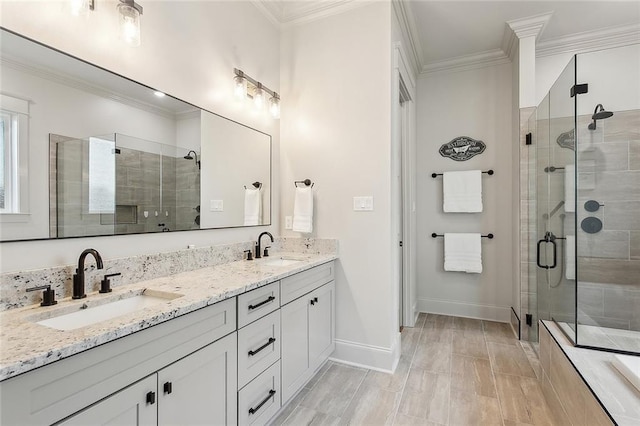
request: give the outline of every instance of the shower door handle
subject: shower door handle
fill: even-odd
[[[545,238],[538,241],[537,246],[537,256],[536,258],[537,266],[544,269],[554,269],[557,265],[557,245],[555,241],[555,238],[551,239],[546,236]],[[541,245],[544,243],[551,243],[553,247],[553,263],[551,266],[547,265],[541,265]]]

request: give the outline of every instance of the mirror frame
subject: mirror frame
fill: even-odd
[[[181,230],[177,230],[168,232],[145,232],[121,234],[110,234],[90,236],[74,236],[59,238],[51,237],[5,240],[0,240],[0,244],[9,243],[35,241],[57,241],[86,238],[118,237],[119,236],[142,235],[173,234],[177,232],[211,231],[219,229],[230,229],[264,227],[272,225],[273,197],[273,139],[271,135],[262,131],[216,113],[163,91],[165,95],[196,108],[233,123],[262,134],[269,138],[269,215],[268,222],[260,225],[243,225]],[[135,84],[142,86],[151,90],[156,91],[157,89],[113,71],[85,60],[16,32],[0,25],[0,30],[7,32],[36,44],[91,66],[119,77]],[[51,198],[49,194],[48,198],[49,212],[51,209]],[[51,160],[47,165],[50,177],[51,171]],[[49,224],[48,229],[51,229],[51,216],[49,213]],[[47,146],[47,151],[50,151],[50,146]]]

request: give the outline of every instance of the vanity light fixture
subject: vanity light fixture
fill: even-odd
[[[86,15],[89,10],[93,11],[95,7],[94,0],[69,0],[70,11],[73,16],[81,16]]]
[[[143,12],[143,8],[133,0],[119,0],[120,2],[117,6],[119,17],[120,37],[128,44],[135,47],[140,46],[140,16]]]
[[[234,68],[234,93],[237,99],[244,101],[248,97],[252,99],[255,107],[259,110],[263,110],[268,98],[269,106],[269,111],[274,118],[276,119],[280,118],[280,96],[276,93],[259,82],[247,75],[241,70]],[[266,98],[268,94],[270,97]]]

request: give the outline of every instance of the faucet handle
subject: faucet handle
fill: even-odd
[[[268,249],[272,247],[271,246],[267,246],[264,248],[263,257],[269,257],[269,253]]]
[[[57,302],[55,299],[55,291],[51,289],[51,285],[42,285],[44,286],[39,286],[26,289],[27,292],[35,291],[40,290],[44,290],[43,292],[41,306],[51,306],[57,304]]]
[[[99,293],[107,293],[112,291],[112,290],[110,286],[110,282],[109,278],[122,275],[120,274],[122,273],[115,273],[111,274],[106,274],[101,282],[101,287],[99,291]]]
[[[253,260],[253,255],[251,250],[245,250],[244,253],[247,253],[247,259],[245,260]]]

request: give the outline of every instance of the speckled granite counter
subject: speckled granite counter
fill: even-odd
[[[115,288],[111,294],[89,293],[87,298],[79,300],[63,299],[54,307],[29,306],[0,313],[0,380],[4,380],[158,324],[305,270],[336,259],[336,254],[277,253],[266,259],[250,261],[237,261],[145,281]],[[35,322],[54,316],[76,311],[84,304],[90,307],[142,293],[145,289],[182,295],[143,309],[136,312],[74,330],[60,331],[40,325]],[[271,266],[264,263],[281,256],[297,259],[301,261],[288,266]]]

